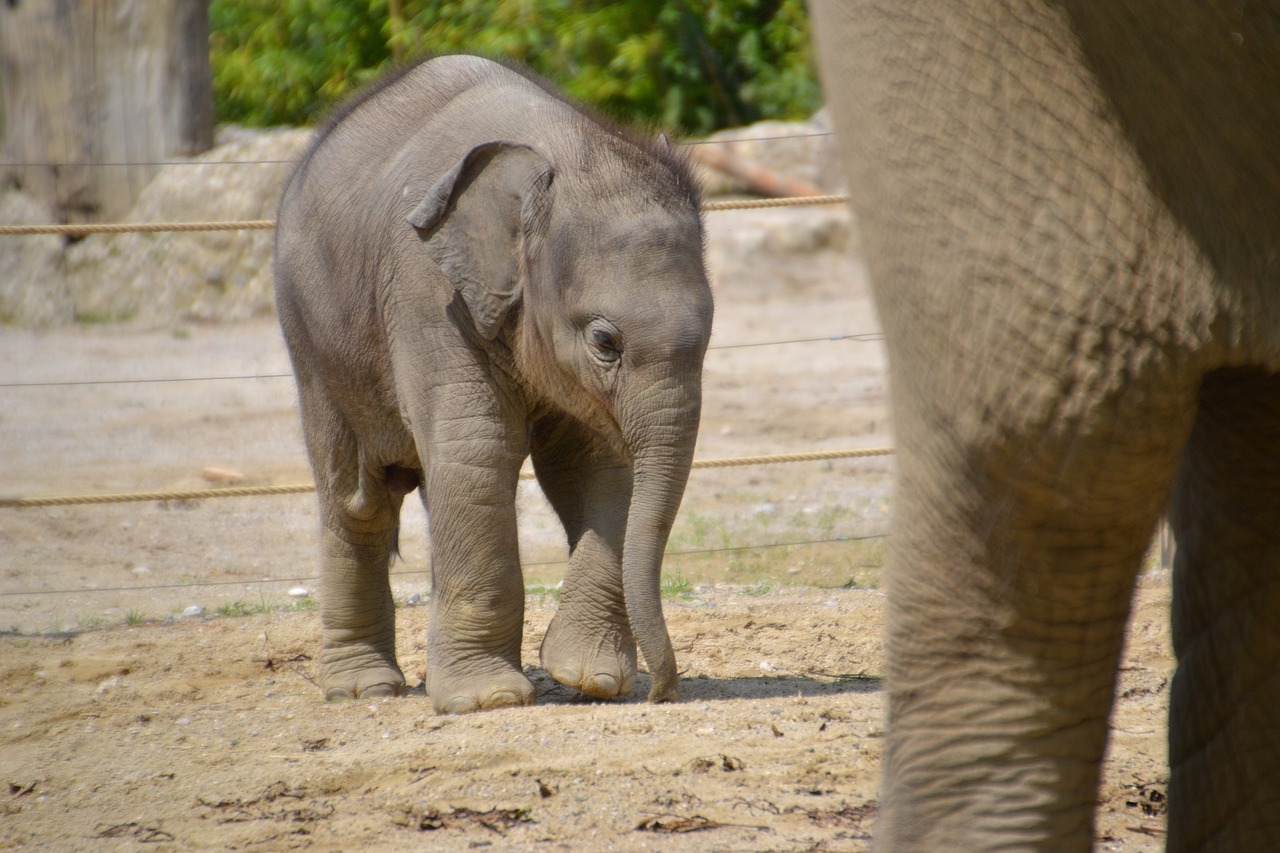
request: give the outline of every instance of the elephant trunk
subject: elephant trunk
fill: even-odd
[[[636,431],[623,428],[632,437],[633,461],[633,492],[628,518],[622,564],[625,602],[632,631],[652,678],[649,702],[671,702],[680,698],[674,651],[666,627],[661,605],[661,571],[664,552],[686,485],[692,463],[700,414],[700,383],[695,381],[692,388],[685,386],[673,391],[673,382],[664,390],[678,395],[678,402],[664,409],[656,420],[651,410]]]

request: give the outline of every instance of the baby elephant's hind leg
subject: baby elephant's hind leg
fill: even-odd
[[[406,683],[395,656],[395,615],[388,574],[390,559],[395,548],[398,519],[403,496],[395,493],[403,483],[387,483],[384,470],[361,469],[355,436],[308,436],[314,460],[334,460],[315,465],[322,522],[321,608],[322,646],[318,664],[320,685],[327,699],[358,698],[399,695]]]

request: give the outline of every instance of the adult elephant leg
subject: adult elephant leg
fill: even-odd
[[[395,658],[395,616],[388,575],[402,498],[387,491],[382,470],[362,464],[358,440],[344,418],[303,366],[298,369],[301,407],[307,444],[315,475],[321,513],[321,605],[322,645],[318,664],[320,684],[328,699],[398,695],[404,687],[404,678]]]
[[[1201,254],[1151,191],[1149,178],[1084,57],[1072,22],[1058,3],[814,2],[815,36],[888,350],[901,481],[887,575],[889,726],[878,836],[885,850],[1088,849],[1116,667],[1135,574],[1170,490],[1191,417],[1217,306]]]
[[[541,664],[557,681],[595,697],[608,699],[627,694],[633,686],[637,663],[636,644],[627,618],[621,565],[632,486],[631,468],[582,425],[565,416],[539,423],[534,429],[532,452],[539,483],[564,525],[569,540],[570,561],[563,585],[560,605],[541,646]]]
[[[1202,387],[1198,414],[1179,477],[1172,516],[1177,542],[1174,575],[1173,636],[1178,665],[1172,688],[1170,721],[1169,850],[1280,850],[1280,736],[1274,723],[1280,703],[1280,398],[1280,374],[1251,370],[1223,370],[1207,375]]]
[[[425,472],[423,499],[431,527],[432,590],[427,655],[427,691],[437,712],[463,713],[484,709],[534,703],[536,691],[521,669],[524,592],[517,542],[515,499],[519,470],[527,451],[523,417],[514,401],[496,390],[486,377],[446,369],[436,371],[441,381],[411,406],[411,417]],[[418,377],[432,374],[419,370],[403,374]]]
[[[913,402],[897,407],[901,479],[887,578],[889,726],[878,840],[888,850],[989,849],[1089,850],[1092,846],[1094,809],[1116,673],[1136,573],[1164,504],[1182,432],[1167,433],[1166,411],[1131,411],[1116,428],[1064,437],[1049,425],[1032,425],[1017,435],[962,436],[948,431],[939,411],[924,416]]]

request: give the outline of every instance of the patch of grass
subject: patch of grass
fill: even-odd
[[[225,618],[232,618],[265,614],[281,608],[277,608],[271,600],[266,597],[265,593],[260,593],[259,601],[255,603],[241,599],[220,605],[215,611],[217,616]]]
[[[880,538],[859,539],[882,531],[889,506],[884,498],[857,498],[850,500],[791,498],[777,502],[770,494],[746,492],[716,496],[717,509],[705,506],[686,507],[678,519],[667,548],[668,566],[679,569],[696,583],[708,580],[748,586],[767,584],[772,588],[795,585],[835,588],[852,581],[859,586],[877,586],[887,540]]]
[[[142,625],[146,623],[148,619],[144,613],[135,609],[130,609],[124,617],[124,621],[127,626],[134,627]]]
[[[838,503],[824,503],[822,507],[804,509],[794,514],[790,523],[795,529],[808,530],[817,537],[826,537],[852,528],[861,515],[855,508]]]
[[[218,617],[229,618],[241,617],[248,615],[252,612],[248,603],[243,600],[235,600],[237,601],[225,603],[216,608],[215,613]]]
[[[562,587],[561,583],[551,584],[532,583],[525,586],[525,594],[527,598],[532,598],[537,597],[539,605],[544,604],[548,598],[554,601],[559,602],[562,598]]]
[[[763,582],[770,578],[779,578],[785,576],[788,564],[788,557],[793,549],[784,547],[755,550],[748,549],[732,552],[727,565],[729,581],[737,583]]]
[[[663,598],[677,598],[687,600],[694,598],[694,584],[692,580],[680,573],[676,572],[668,575],[661,580],[660,590]]]
[[[77,324],[90,326],[126,322],[135,318],[138,313],[137,307],[131,307],[121,311],[108,313],[87,311],[83,312],[76,312],[74,319]]]
[[[736,525],[727,524],[724,516],[705,515],[696,511],[686,511],[681,513],[669,537],[667,545],[667,553],[695,550],[732,547],[735,543]]]
[[[100,614],[89,614],[77,617],[76,624],[77,629],[84,630],[92,630],[104,627],[107,623],[106,618]]]
[[[750,596],[763,596],[768,594],[774,589],[774,585],[769,580],[763,580],[755,584],[747,587],[741,590],[742,594]]]

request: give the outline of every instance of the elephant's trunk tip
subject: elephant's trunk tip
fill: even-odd
[[[653,679],[648,696],[648,702],[655,704],[675,703],[679,701],[679,682],[678,675],[675,671],[675,663],[673,658],[669,673],[657,672],[652,674]]]

